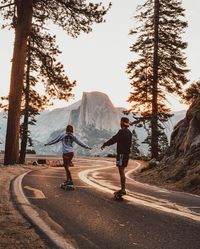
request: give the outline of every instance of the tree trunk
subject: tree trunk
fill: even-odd
[[[26,75],[25,90],[25,101],[24,116],[24,120],[22,125],[21,140],[21,147],[19,161],[20,164],[24,164],[25,162],[26,152],[28,136],[28,130],[29,112],[29,99],[30,81],[29,77],[30,75],[30,65],[31,61],[30,54],[30,41],[28,44],[28,49],[27,58],[28,56],[27,63]]]
[[[33,9],[32,6],[32,0],[16,0],[17,6],[17,22],[15,30],[15,38],[13,55],[10,84],[9,101],[7,128],[6,136],[5,153],[4,164],[6,165],[10,164],[14,164],[18,162],[19,150],[19,140],[20,118],[20,114],[22,93],[24,72],[27,44],[27,39],[29,35],[31,29]]]
[[[24,117],[24,119],[22,129],[21,147],[19,161],[20,164],[24,164],[25,162],[26,150],[27,146],[28,132],[28,110],[25,110]]]
[[[153,79],[152,98],[152,111],[151,130],[151,154],[152,158],[158,158],[158,69],[159,63],[158,50],[159,36],[158,32],[159,24],[159,0],[155,0],[154,5],[154,45],[153,64]]]

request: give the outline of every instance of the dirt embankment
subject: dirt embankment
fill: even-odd
[[[134,179],[140,182],[146,183],[164,188],[170,189],[176,191],[181,191],[190,193],[198,195],[200,195],[200,164],[193,166],[193,168],[190,164],[189,166],[184,168],[184,170],[178,164],[176,165],[168,165],[158,164],[157,166],[153,167],[148,167],[147,163],[141,171],[134,174]]]

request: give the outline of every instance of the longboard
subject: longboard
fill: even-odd
[[[75,189],[74,185],[65,185],[61,184],[60,187],[61,189],[69,191],[71,190],[75,190]]]

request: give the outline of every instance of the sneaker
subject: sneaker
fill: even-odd
[[[126,195],[126,191],[120,190],[118,191],[117,191],[114,193],[121,195]]]
[[[65,188],[67,185],[67,181],[64,181],[64,182],[60,184],[61,189],[62,188]]]

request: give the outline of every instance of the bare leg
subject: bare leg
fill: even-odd
[[[125,167],[118,167],[119,173],[120,174],[121,188],[122,191],[125,191],[125,180],[126,182],[125,175]]]
[[[72,178],[71,173],[69,169],[69,165],[64,165],[66,173],[66,177],[67,181],[72,181]]]
[[[71,173],[69,169],[71,162],[71,161],[73,157],[73,154],[72,156],[68,155],[64,155],[63,158],[63,162],[66,174],[66,181],[72,181],[72,178]]]

